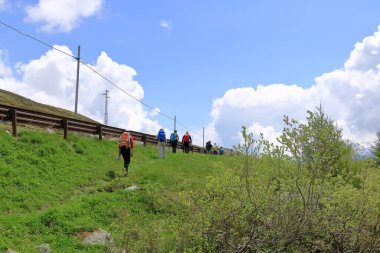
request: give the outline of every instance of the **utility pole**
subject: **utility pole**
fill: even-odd
[[[75,113],[74,115],[76,120],[77,118],[77,112],[78,98],[79,82],[79,77],[80,61],[80,45],[78,45],[78,49],[77,66],[77,72],[76,87],[75,104]]]
[[[203,149],[205,147],[204,144],[204,126],[203,129]]]
[[[104,120],[104,124],[107,125],[108,125],[108,98],[111,98],[108,96],[109,90],[106,90],[104,94],[101,95],[105,95],[105,109]]]
[[[174,132],[176,129],[176,116],[174,116]]]

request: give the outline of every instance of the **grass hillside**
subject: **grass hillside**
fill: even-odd
[[[114,241],[112,246],[130,250],[128,252],[167,252],[180,245],[178,235],[173,232],[173,227],[178,227],[177,206],[181,193],[188,189],[202,188],[207,181],[208,176],[213,175],[218,170],[214,165],[225,157],[210,156],[199,154],[184,154],[180,149],[178,154],[167,153],[167,159],[158,159],[158,151],[155,146],[142,147],[137,142],[128,177],[122,177],[122,160],[116,160],[117,152],[116,140],[99,141],[94,138],[88,138],[70,134],[67,141],[58,134],[21,130],[17,139],[2,129],[0,133],[0,253],[10,248],[20,253],[35,252],[38,244],[49,243],[53,252],[110,252],[108,246],[86,246],[81,241],[83,234],[99,229],[108,230]],[[138,189],[130,191],[124,190],[131,186],[137,186]]]
[[[16,107],[35,111],[45,113],[62,116],[69,118],[74,118],[74,112],[69,111],[64,109],[48,105],[39,103],[16,94],[5,90],[0,89],[0,104]],[[86,121],[95,122],[95,121],[85,116],[78,114],[77,119]]]
[[[128,178],[122,176],[122,161],[116,160],[117,152],[116,140],[103,140],[72,134],[66,141],[61,134],[24,130],[19,132],[18,138],[13,138],[9,132],[10,125],[0,125],[0,253],[10,248],[20,253],[37,252],[37,247],[45,243],[49,244],[53,252],[107,252],[111,253],[134,252],[279,252],[297,253],[302,252],[380,252],[380,167],[371,159],[358,160],[352,144],[342,139],[342,131],[326,116],[321,108],[313,112],[309,111],[305,124],[284,116],[284,130],[278,139],[283,145],[275,146],[261,136],[257,137],[244,127],[242,131],[243,143],[237,146],[232,156],[215,156],[200,154],[168,153],[166,159],[158,159],[158,151],[155,146],[136,145]],[[111,239],[107,245],[86,245],[81,240],[90,234],[101,229],[110,233]]]

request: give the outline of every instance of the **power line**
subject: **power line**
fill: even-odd
[[[155,108],[143,102],[117,85],[100,73],[93,68],[88,64],[82,60],[79,59],[82,64],[98,75],[106,81],[115,87],[135,100],[139,102],[148,108],[172,120],[174,120],[174,118],[167,115],[161,112]],[[48,47],[58,51],[64,54],[77,60],[78,60],[78,58],[63,51],[40,40],[32,36],[22,32],[18,29],[11,26],[1,21],[0,20],[0,24],[1,24],[13,30],[22,35],[32,39]]]
[[[106,81],[121,91],[129,96],[135,100],[139,102],[150,109],[172,120],[174,120],[174,118],[167,115],[154,108],[143,102],[137,98],[120,87],[114,83],[106,77],[97,71],[88,64],[85,62],[81,60],[81,63],[92,71],[98,75]]]
[[[0,24],[10,29],[15,31],[19,34],[21,35],[29,38],[52,49],[57,51],[76,60],[79,60],[81,63],[92,71],[113,86],[133,99],[137,101],[146,107],[171,120],[174,120],[174,118],[165,114],[153,107],[143,102],[134,96],[117,85],[102,74],[97,71],[84,61],[82,60],[78,57],[74,56],[44,42],[32,36],[25,33],[14,27],[1,21],[0,20]],[[186,129],[190,130],[191,131],[187,126],[177,121],[177,123]]]
[[[16,28],[13,27],[1,21],[0,20],[0,24],[1,24],[15,31],[21,35],[27,37],[36,41],[48,47],[58,51],[66,55],[75,59],[77,59],[76,57],[63,51],[40,40],[34,37],[22,32]]]

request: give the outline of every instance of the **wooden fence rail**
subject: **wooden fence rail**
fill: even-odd
[[[14,137],[17,137],[17,125],[31,125],[43,128],[59,129],[63,131],[63,136],[66,140],[69,132],[75,132],[93,135],[98,135],[99,140],[102,140],[103,136],[114,137],[118,137],[125,129],[108,126],[103,124],[84,121],[40,112],[37,112],[25,109],[0,104],[0,120],[11,122],[12,126],[12,133]],[[135,140],[143,142],[145,146],[147,143],[152,144],[157,144],[156,136],[154,135],[133,131],[129,131]],[[206,153],[206,149],[192,144],[192,152]],[[183,148],[182,142],[179,142],[177,148]],[[169,142],[167,142],[167,146],[170,146]]]

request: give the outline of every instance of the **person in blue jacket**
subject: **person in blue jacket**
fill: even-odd
[[[174,131],[175,132],[171,133],[170,138],[169,140],[171,145],[172,145],[172,152],[175,153],[176,153],[176,150],[179,138],[177,131],[178,130],[174,130]]]
[[[166,158],[166,135],[164,129],[161,128],[158,133],[156,137],[157,142],[158,141],[159,156],[160,160],[162,158]]]

